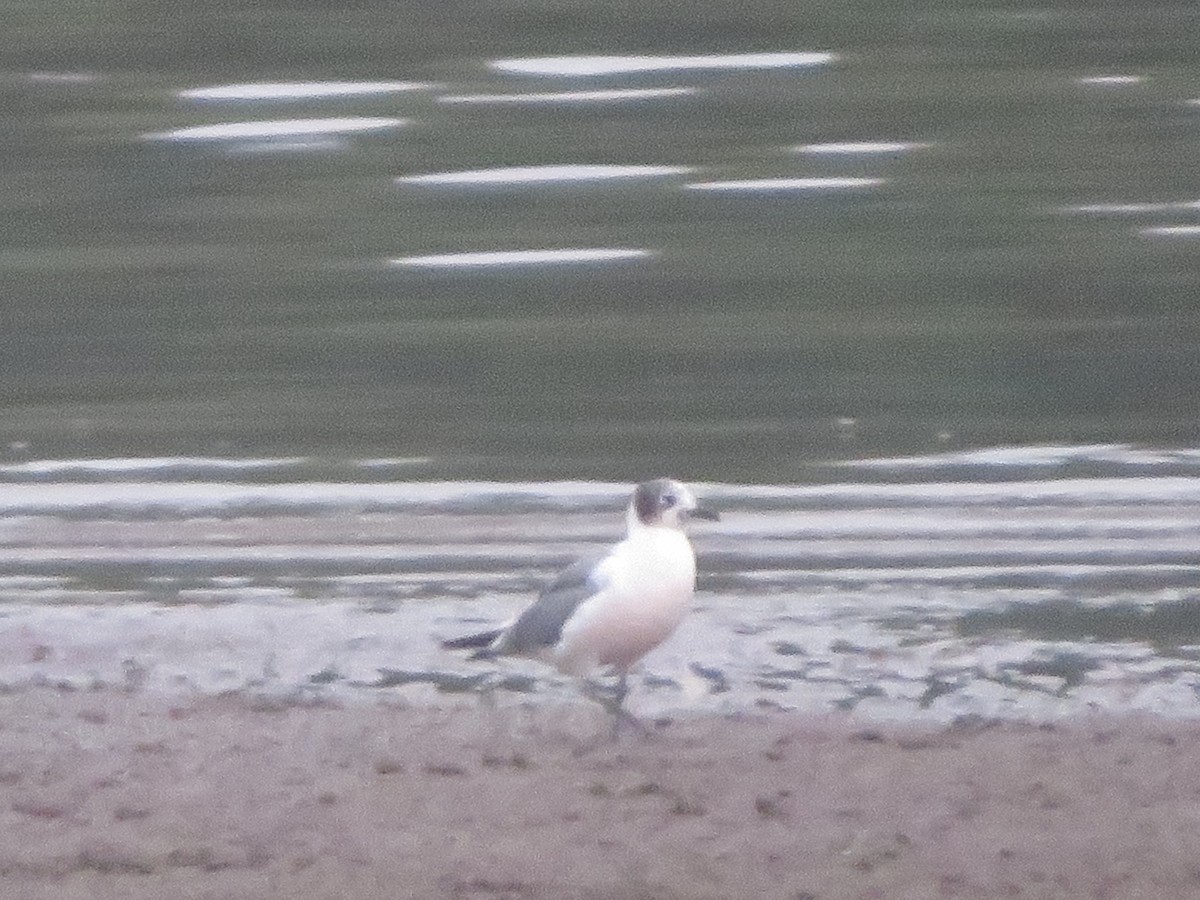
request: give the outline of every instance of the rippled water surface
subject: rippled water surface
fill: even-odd
[[[1195,158],[1200,126],[1194,55],[1200,12],[1181,4],[1093,2],[1029,9],[966,3],[770,3],[602,8],[565,1],[512,9],[450,2],[416,11],[368,1],[348,9],[284,2],[227,7],[96,3],[90,16],[20,1],[1,38],[6,174],[0,187],[1,437],[37,457],[285,455],[434,457],[440,478],[630,480],[660,470],[706,480],[790,483],[806,461],[1011,444],[1136,442],[1191,447],[1199,441]]]
[[[727,514],[694,530],[702,568],[698,611],[652,659],[638,697],[646,710],[835,705],[903,714],[1048,713],[1114,705],[1192,714],[1197,708],[1197,506],[1200,433],[1200,200],[1193,163],[1200,149],[1199,7],[1100,0],[1030,8],[966,2],[670,4],[316,4],[14,3],[0,33],[0,589],[0,679],[361,694],[373,686],[415,697],[497,685],[499,697],[552,689],[540,669],[484,670],[436,651],[436,639],[511,614],[572,554],[617,536],[630,483],[665,473],[697,483]]]

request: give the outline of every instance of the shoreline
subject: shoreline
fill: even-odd
[[[115,689],[68,692],[30,688],[0,695],[0,882],[8,896],[27,898],[408,897],[532,900],[536,898],[676,898],[1189,897],[1200,895],[1200,721],[1100,713],[1040,724],[980,720],[954,726],[878,721],[861,715],[784,713],[679,716],[657,724],[651,736],[610,740],[605,715],[586,703],[534,703],[488,710],[477,703],[425,708],[387,697],[376,704],[273,704],[245,696],[166,697]]]

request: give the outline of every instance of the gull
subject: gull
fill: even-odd
[[[442,642],[445,649],[475,649],[472,659],[518,656],[534,658],[555,666],[563,674],[581,677],[606,669],[618,678],[611,701],[594,696],[614,714],[614,732],[623,718],[636,722],[623,708],[630,669],[674,632],[689,611],[695,590],[696,568],[694,551],[683,527],[689,517],[716,520],[718,514],[699,505],[691,490],[676,480],[661,478],[638,484],[626,512],[627,534],[619,543],[578,559],[541,592],[537,600],[506,626]]]

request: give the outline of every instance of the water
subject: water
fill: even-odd
[[[1194,175],[1200,116],[1194,66],[1200,11],[1170,3],[1087,2],[1034,9],[965,3],[753,4],[597,8],[568,2],[506,12],[454,3],[412,11],[371,0],[334,10],[301,3],[55,7],[15,0],[0,38],[4,176],[0,181],[0,580],[8,683],[54,679],[340,691],[424,672],[401,692],[475,683],[429,639],[512,611],[570,554],[614,536],[630,481],[667,473],[699,483],[729,511],[723,525],[699,529],[703,607],[657,661],[645,703],[663,708],[816,703],[944,714],[1075,709],[1114,704],[1189,713],[1195,702],[1195,562],[1200,330],[1195,259],[1200,210]]]

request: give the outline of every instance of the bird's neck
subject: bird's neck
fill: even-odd
[[[631,505],[627,510],[626,518],[627,532],[627,536],[632,536],[638,533],[643,532],[655,531],[664,527],[660,525],[649,525],[642,521],[635,508]]]
[[[683,534],[683,530],[675,526],[662,523],[648,524],[641,520],[635,509],[631,506],[627,511],[626,517],[627,531],[626,538],[633,537],[638,534],[661,535],[667,533],[674,533]]]

